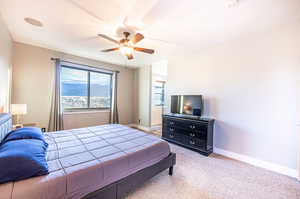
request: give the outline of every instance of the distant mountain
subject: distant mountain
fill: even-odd
[[[87,96],[87,86],[86,84],[70,82],[63,82],[62,85],[62,96]],[[103,97],[110,96],[110,87],[111,86],[107,85],[91,84],[91,96]]]

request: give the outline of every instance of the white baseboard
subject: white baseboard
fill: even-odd
[[[133,127],[140,129],[144,131],[151,131],[151,128],[149,127],[143,126],[136,124],[129,124],[126,126]]]
[[[214,153],[218,154],[234,159],[253,165],[259,167],[275,172],[285,175],[295,178],[298,178],[298,171],[295,169],[293,169],[276,164],[265,161],[259,160],[252,157],[228,151],[214,147]]]
[[[239,154],[234,152],[228,151],[215,147],[214,148],[214,153],[221,155],[237,160],[262,168],[278,173],[298,179],[299,175],[298,174],[298,170],[289,168],[284,166],[283,166],[273,163],[257,159],[254,158],[246,155]],[[133,127],[135,127],[145,131],[150,131],[152,130],[151,127],[147,127],[136,124],[128,124],[128,126]]]
[[[158,131],[162,130],[162,126],[161,125],[159,126],[158,124],[157,126],[153,126],[149,128],[153,131],[155,130],[159,130]]]

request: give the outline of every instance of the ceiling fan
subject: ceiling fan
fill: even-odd
[[[137,47],[134,45],[141,41],[144,37],[142,34],[138,33],[133,36],[130,40],[128,38],[130,34],[129,32],[123,32],[125,38],[118,41],[106,35],[102,34],[99,34],[97,35],[103,38],[115,43],[115,44],[119,45],[119,47],[108,49],[102,50],[102,52],[109,52],[113,51],[120,50],[121,54],[127,56],[128,60],[132,60],[133,58],[133,52],[136,51],[142,52],[144,53],[153,54],[154,52],[154,50],[145,48]]]

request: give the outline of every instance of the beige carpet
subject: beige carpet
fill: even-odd
[[[173,176],[169,176],[167,170],[156,176],[129,195],[126,199],[300,199],[300,183],[295,179],[272,172],[214,154],[208,157],[203,156],[198,153],[189,150],[176,145],[171,145],[172,151],[177,153],[177,163],[175,167]]]

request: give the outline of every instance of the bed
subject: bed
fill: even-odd
[[[69,130],[45,133],[44,135],[46,140],[49,145],[47,151],[47,161],[49,168],[49,174],[15,182],[0,184],[0,199],[48,199],[91,198],[116,199],[123,198],[132,190],[160,172],[169,168],[169,175],[172,175],[174,166],[176,162],[176,155],[170,151],[168,143],[157,137],[123,125],[115,124],[99,126]],[[0,114],[0,136],[1,140],[11,129],[12,123],[10,114]]]

